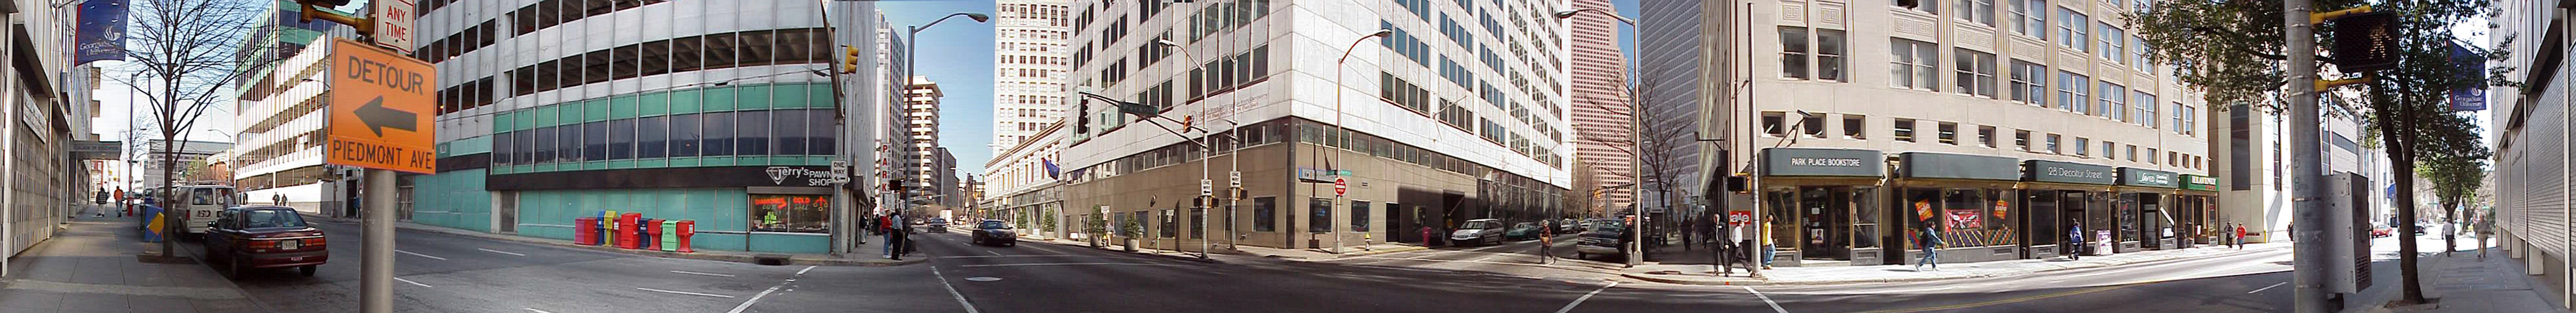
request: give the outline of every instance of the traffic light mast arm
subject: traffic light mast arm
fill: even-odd
[[[2373,12],[2373,9],[2367,5],[2357,7],[2353,8],[2322,13],[2314,13],[2310,14],[2310,24],[2321,24],[2327,21],[2353,14]]]
[[[299,16],[301,22],[309,23],[317,18],[349,26],[359,34],[363,36],[373,36],[373,18],[357,17],[318,7],[310,3],[299,3],[301,8]]]

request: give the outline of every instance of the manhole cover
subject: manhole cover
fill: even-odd
[[[983,282],[987,282],[1003,280],[1001,278],[991,277],[969,277],[964,279],[968,281]]]

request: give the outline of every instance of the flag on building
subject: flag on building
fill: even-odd
[[[82,4],[78,13],[74,57],[74,65],[101,60],[126,60],[124,43],[127,19],[129,9],[126,0],[93,0]]]
[[[1060,179],[1060,168],[1048,158],[1041,158],[1041,161],[1044,168],[1050,179]]]

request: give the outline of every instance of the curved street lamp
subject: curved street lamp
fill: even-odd
[[[1381,29],[1356,39],[1345,48],[1345,53],[1337,60],[1334,80],[1335,84],[1334,109],[1334,133],[1325,135],[1326,145],[1330,145],[1331,136],[1340,134],[1347,130],[1342,124],[1343,113],[1342,108],[1342,90],[1348,88],[1342,84],[1344,68],[1349,57],[1355,50],[1357,45],[1370,39],[1390,36],[1395,32],[1391,29]],[[1342,157],[1345,153],[1338,153],[1331,156],[1327,169],[1337,176],[1340,172],[1339,166],[1343,166]],[[1330,231],[1334,238],[1334,246],[1333,253],[1341,253],[1341,235],[1339,231]],[[1318,152],[1324,151],[1322,146],[1318,146]]]

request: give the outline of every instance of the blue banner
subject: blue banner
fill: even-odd
[[[102,60],[125,60],[124,39],[129,8],[126,0],[92,0],[81,5],[78,15],[74,56],[74,64],[84,64],[88,62]]]
[[[2459,45],[2455,42],[2446,43],[2451,60],[2458,69],[2460,75],[2469,75],[2473,78],[2485,74],[2485,58]],[[2483,86],[2466,86],[2453,90],[2448,93],[2451,109],[2457,111],[2472,111],[2488,109]]]

